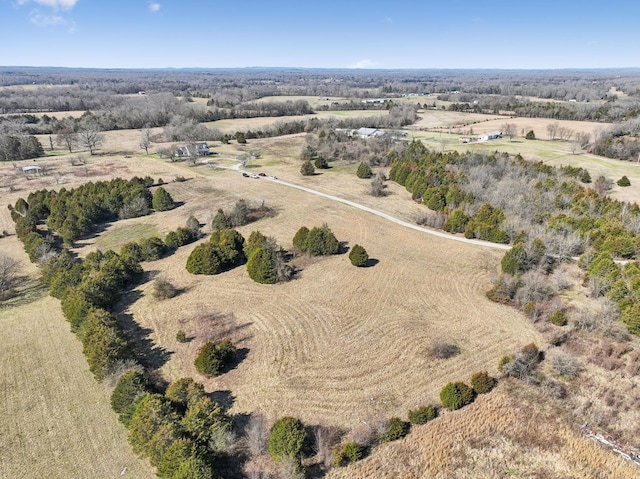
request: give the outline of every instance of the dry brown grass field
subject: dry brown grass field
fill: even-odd
[[[508,380],[489,394],[481,396],[471,405],[459,411],[448,413],[425,425],[413,427],[412,431],[405,439],[380,446],[374,455],[348,467],[333,469],[326,477],[332,479],[396,478],[411,479],[427,478],[442,479],[489,479],[505,477],[521,478],[628,479],[640,477],[638,468],[589,439],[580,435],[578,425],[572,423],[569,417],[552,402],[526,386]]]
[[[345,254],[308,262],[296,280],[272,287],[251,282],[243,267],[214,277],[191,276],[183,269],[192,246],[183,248],[173,256],[145,266],[169,279],[186,292],[171,300],[158,302],[149,295],[150,283],[140,287],[141,298],[128,309],[140,326],[153,330],[150,337],[158,348],[172,352],[169,361],[161,367],[164,377],[170,381],[185,375],[197,375],[192,365],[199,341],[181,345],[174,340],[179,328],[197,337],[196,318],[204,313],[233,314],[238,330],[233,334],[239,348],[248,348],[248,354],[236,369],[217,379],[203,380],[210,390],[231,390],[235,398],[232,412],[266,411],[269,415],[293,414],[311,423],[325,422],[348,427],[374,415],[401,414],[427,399],[435,400],[440,387],[453,377],[463,379],[480,369],[494,369],[497,359],[517,345],[542,340],[533,327],[510,309],[492,303],[484,297],[500,253],[459,245],[403,228],[353,208],[266,181],[243,178],[233,171],[209,179],[201,178],[167,187],[176,200],[211,204],[210,215],[219,206],[231,206],[235,197],[262,201],[279,212],[278,216],[239,229],[246,236],[255,228],[287,247],[299,226],[319,226],[326,221],[340,240],[364,245],[378,264],[361,270],[351,266]],[[458,344],[462,354],[446,361],[430,359],[427,349],[435,338]],[[216,197],[210,199],[200,193],[202,186],[212,183],[229,194],[222,200]],[[172,211],[162,223],[170,226],[184,220],[189,212]],[[379,201],[385,211],[384,201],[407,203],[407,196],[397,193]]]
[[[243,118],[213,121],[204,123],[207,126],[216,128],[224,133],[238,131],[254,130],[270,126],[277,122],[284,122],[305,120],[313,118],[325,119],[335,117],[335,118],[348,117],[363,117],[387,115],[389,111],[383,110],[350,110],[348,111],[332,111],[320,112],[308,115],[288,116],[249,118]]]
[[[0,252],[24,260],[24,274],[29,277],[18,297],[7,301],[0,306],[0,323],[3,339],[0,355],[1,384],[0,433],[0,477],[9,479],[18,478],[112,478],[121,477],[140,478],[154,478],[153,470],[130,451],[126,430],[118,421],[109,404],[109,391],[102,385],[97,383],[89,371],[79,342],[69,330],[60,310],[59,301],[48,296],[37,280],[37,269],[28,263],[16,237],[0,238]]]
[[[437,128],[462,128],[467,129],[471,126],[476,133],[476,129],[480,130],[480,126],[484,127],[487,122],[494,121],[500,121],[501,117],[497,115],[493,115],[476,113],[466,113],[441,110],[419,110],[418,113],[420,120],[406,128],[409,130],[415,130]],[[488,128],[489,131],[494,128]]]
[[[485,368],[494,374],[498,358],[531,341],[546,348],[544,338],[522,314],[487,300],[485,294],[503,253],[430,236],[402,227],[363,211],[263,179],[244,178],[237,172],[167,162],[138,153],[139,130],[109,132],[99,155],[88,156],[86,165],[72,167],[66,156],[45,158],[50,175],[26,180],[17,165],[0,163],[0,230],[14,231],[6,205],[38,188],[70,188],[90,180],[149,175],[169,182],[165,187],[182,205],[171,211],[109,225],[99,236],[79,242],[78,253],[119,245],[128,237],[156,232],[161,236],[183,224],[191,214],[207,225],[218,208],[230,208],[238,198],[273,208],[278,214],[239,229],[245,237],[258,229],[288,249],[298,227],[328,224],[341,241],[363,245],[378,264],[368,268],[353,268],[346,255],[297,262],[302,270],[294,281],[276,286],[253,283],[243,266],[217,276],[193,276],[185,271],[186,260],[194,245],[183,247],[170,257],[143,265],[150,279],[162,275],[182,291],[177,297],[159,302],[151,296],[151,280],[126,295],[117,312],[127,326],[152,343],[155,353],[148,360],[168,382],[187,375],[203,381],[209,391],[225,391],[233,413],[265,412],[270,417],[292,414],[311,424],[330,424],[349,429],[377,417],[402,416],[418,405],[437,402],[439,389],[450,380],[468,380],[472,373]],[[24,470],[22,477],[38,477],[45,461],[66,465],[68,477],[112,477],[127,465],[131,477],[146,477],[151,472],[129,452],[125,432],[109,408],[107,388],[94,382],[82,357],[80,343],[69,333],[56,300],[41,295],[31,301],[18,302],[0,314],[16,344],[36,343],[41,359],[53,358],[58,379],[35,377],[30,367],[17,366],[36,357],[15,358],[21,347],[0,352],[3,369],[22,383],[8,399],[13,400],[9,425],[0,473]],[[528,399],[526,390],[503,387],[464,410],[415,429],[407,439],[381,448],[362,464],[332,473],[337,477],[501,477],[508,473],[515,477],[635,477],[624,461],[581,438],[570,422],[536,399]],[[260,151],[262,158],[250,162],[248,168],[367,205],[411,222],[422,209],[403,188],[390,183],[385,198],[367,196],[368,182],[355,178],[355,165],[339,165],[313,177],[300,177],[298,157],[305,135],[249,141],[247,145],[214,145],[221,156],[233,157],[243,152]],[[206,379],[197,375],[192,362],[203,339],[202,328],[226,329],[242,353],[237,367],[217,379]],[[34,434],[39,426],[32,413],[52,403],[63,405],[81,389],[91,400],[80,403],[89,410],[63,409],[54,428],[72,429],[74,444],[91,444],[91,448],[64,450],[65,436],[47,436],[32,443],[14,442],[24,427]],[[462,353],[448,360],[431,359],[427,351],[435,338],[456,344]],[[37,399],[32,409],[20,407],[16,398],[34,396],[29,378],[44,381],[48,392]],[[28,262],[15,237],[0,238],[0,250]],[[76,464],[88,460],[84,452],[93,450],[93,441],[106,452],[91,464]],[[529,429],[554,437],[551,448],[526,434]],[[174,337],[180,328],[195,338],[189,343],[178,343]],[[39,327],[43,309],[51,313],[45,328]],[[42,460],[31,465],[25,458],[36,454]],[[460,475],[439,474],[451,466]],[[178,174],[187,178],[186,182],[171,182]],[[603,474],[587,475],[597,465]]]

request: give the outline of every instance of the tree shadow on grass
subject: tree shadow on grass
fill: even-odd
[[[152,370],[161,368],[169,359],[172,353],[164,348],[158,347],[150,337],[154,331],[152,329],[143,327],[135,321],[133,314],[127,311],[129,305],[135,303],[141,296],[141,292],[136,290],[126,292],[120,302],[119,301],[113,311],[114,316],[116,317],[129,345],[134,352],[134,356],[137,362],[147,369]]]
[[[246,358],[249,352],[249,348],[239,348],[231,361],[221,369],[221,374],[223,374],[233,370],[237,368],[240,363]]]
[[[365,264],[364,267],[367,268],[373,267],[377,265],[379,262],[379,260],[374,258],[369,258]]]
[[[11,289],[5,293],[4,299],[0,298],[0,309],[6,309],[14,307],[18,307],[29,304],[46,296],[48,292],[48,287],[39,280],[35,280],[25,276],[21,276],[16,279],[17,286]]]
[[[221,406],[226,412],[232,407],[235,402],[235,397],[230,390],[218,390],[212,392],[208,394],[211,400],[215,402]]]

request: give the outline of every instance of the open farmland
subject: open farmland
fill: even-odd
[[[232,412],[266,411],[271,415],[290,413],[310,422],[352,426],[368,417],[381,414],[398,414],[428,398],[435,400],[438,389],[452,377],[462,378],[480,369],[492,368],[500,357],[516,346],[541,339],[530,324],[510,309],[492,303],[483,296],[501,254],[410,231],[359,210],[263,180],[245,179],[231,172],[215,177],[216,187],[251,200],[258,198],[279,212],[278,216],[240,229],[245,237],[256,228],[288,248],[295,232],[301,225],[314,226],[327,222],[340,240],[364,245],[379,264],[365,269],[353,268],[345,255],[315,260],[305,266],[298,279],[275,287],[252,283],[243,267],[214,277],[191,276],[183,269],[191,247],[185,247],[172,256],[146,266],[162,274],[186,292],[173,299],[159,303],[148,296],[149,285],[141,286],[142,296],[128,311],[140,326],[153,332],[149,335],[157,347],[171,352],[169,360],[161,369],[169,382],[185,375],[196,375],[192,365],[198,342],[187,345],[175,343],[175,333],[179,328],[197,336],[194,318],[206,311],[233,315],[239,330],[234,334],[238,347],[249,349],[246,358],[232,371],[218,379],[204,380],[209,390],[231,390],[235,399]],[[463,353],[447,361],[431,360],[428,349],[435,338],[457,344]],[[188,205],[196,198],[208,202],[197,190],[204,179],[179,184],[182,194],[168,187],[174,197]],[[407,202],[406,194],[379,200],[394,202]],[[209,202],[214,207],[225,204],[213,197]]]
[[[346,111],[328,111],[305,115],[269,117],[228,119],[202,123],[207,126],[216,128],[223,133],[238,131],[254,130],[270,126],[277,122],[303,121],[313,118],[327,119],[330,118],[353,118],[388,115],[388,110],[350,110]]]
[[[82,346],[70,331],[60,309],[59,301],[48,296],[36,278],[37,270],[23,257],[21,245],[14,236],[0,239],[0,251],[22,260],[29,279],[19,297],[7,301],[0,308],[0,327],[3,332],[2,352],[0,356],[2,403],[0,418],[0,478],[78,478],[119,477],[154,478],[153,472],[147,464],[132,453],[126,439],[127,433],[109,407],[109,391],[102,385],[97,383],[88,369],[82,351]]]
[[[405,418],[407,409],[438,401],[438,390],[450,380],[467,380],[473,372],[485,369],[494,374],[498,358],[531,341],[544,348],[545,340],[526,317],[513,309],[488,301],[484,295],[497,271],[502,252],[457,243],[410,230],[354,208],[263,179],[248,179],[233,171],[219,171],[205,165],[190,167],[139,154],[139,130],[107,131],[105,144],[96,157],[87,156],[87,165],[71,166],[65,156],[43,159],[50,167],[50,175],[26,180],[12,164],[0,164],[0,178],[11,179],[17,191],[1,190],[7,204],[37,188],[70,188],[84,182],[137,175],[165,179],[167,189],[181,206],[171,211],[109,224],[98,236],[80,241],[76,250],[82,256],[96,247],[104,249],[152,234],[163,235],[184,224],[189,215],[196,216],[210,233],[209,223],[217,208],[230,209],[238,198],[273,208],[278,214],[238,229],[246,237],[256,228],[288,249],[297,228],[328,223],[340,241],[363,245],[378,264],[362,269],[352,267],[346,255],[300,261],[301,274],[291,283],[269,286],[252,282],[243,266],[214,277],[188,275],[184,267],[193,244],[162,260],[143,264],[149,278],[167,277],[182,293],[166,302],[152,298],[150,280],[130,292],[117,308],[119,316],[140,343],[153,345],[147,361],[167,381],[193,375],[237,414],[261,411],[272,418],[289,413],[309,423],[354,428],[365,421],[397,415]],[[408,439],[388,446],[360,465],[332,473],[339,477],[414,477],[398,466],[414,461],[414,470],[461,471],[459,477],[481,477],[476,472],[500,470],[535,471],[558,477],[587,477],[596,465],[603,471],[599,477],[635,477],[627,464],[582,438],[565,418],[557,420],[548,410],[548,424],[556,420],[550,436],[561,453],[533,441],[525,431],[541,424],[521,420],[536,417],[534,405],[510,408],[523,392],[502,389],[465,410],[460,425],[451,414],[427,426],[417,428]],[[232,158],[244,152],[259,151],[262,158],[251,160],[246,168],[348,199],[412,222],[425,208],[413,202],[404,188],[387,183],[387,197],[375,198],[367,194],[370,181],[355,179],[356,164],[338,164],[312,177],[300,177],[298,155],[304,143],[304,134],[226,145],[210,142],[220,156]],[[586,155],[571,155],[566,142],[502,140],[481,146],[491,150],[522,152],[527,158],[541,158],[553,164],[577,164],[616,178],[627,173],[633,186],[612,193],[631,200],[639,197],[640,179],[633,164]],[[206,317],[222,323],[241,352],[239,365],[219,378],[207,380],[196,373],[192,361],[202,341],[198,329]],[[115,476],[125,464],[131,477],[145,477],[151,472],[128,452],[124,431],[108,408],[108,390],[97,384],[87,395],[103,405],[92,413],[108,416],[112,423],[98,426],[108,435],[112,426],[122,451],[108,452],[114,460],[83,466],[78,477]],[[43,309],[58,311],[58,301],[41,297],[35,303],[14,305],[21,321],[6,323],[20,331],[16,344],[28,336],[35,342],[67,335],[82,369],[91,383],[77,345],[60,313],[51,316],[57,327],[37,328],[36,316]],[[17,453],[17,442],[8,443],[7,471],[24,468],[39,474],[45,465],[24,466],[27,453],[49,458],[52,452],[68,462],[63,453],[41,448],[44,439],[36,444],[19,444],[27,452]],[[60,413],[61,424],[73,424],[74,442],[82,445],[94,431],[81,414],[72,418]],[[448,360],[433,359],[428,350],[435,339],[457,344],[462,353]],[[15,238],[0,239],[0,247],[26,260]],[[0,211],[0,229],[14,230],[6,207]],[[48,392],[46,403],[66,401],[54,384]],[[174,337],[180,328],[195,338],[189,343],[179,344]],[[111,443],[97,437],[95,447],[110,451]],[[230,129],[246,129],[245,120],[231,120]],[[434,148],[440,147],[433,133],[419,132],[417,139],[429,134]],[[465,446],[439,440],[443,437],[457,437]],[[495,426],[481,417],[506,417]],[[15,396],[34,393],[22,385]],[[178,174],[187,177],[186,182],[171,182]],[[62,381],[71,382],[71,366]],[[15,374],[27,377],[26,366]],[[29,412],[16,407],[15,416]]]

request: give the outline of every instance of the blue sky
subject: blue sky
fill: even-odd
[[[191,67],[214,68],[250,66],[324,68],[499,68],[508,69],[640,67],[640,2],[612,0],[607,2],[571,1],[440,1],[416,0],[322,1],[132,0],[0,0],[0,65],[111,68],[136,68]]]

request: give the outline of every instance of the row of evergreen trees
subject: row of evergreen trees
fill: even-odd
[[[34,234],[48,242],[49,254],[42,266],[42,280],[48,287],[51,295],[61,300],[63,314],[80,341],[90,370],[99,382],[115,375],[118,379],[111,398],[112,407],[129,430],[129,440],[135,453],[148,458],[157,469],[158,476],[167,479],[189,477],[204,479],[217,477],[214,464],[220,452],[229,443],[231,420],[222,407],[206,394],[202,385],[189,378],[182,379],[171,385],[164,393],[150,381],[144,370],[135,362],[135,355],[116,317],[109,312],[120,298],[123,290],[140,280],[142,272],[140,262],[158,259],[170,249],[197,239],[200,226],[196,218],[189,218],[186,226],[168,234],[164,242],[158,238],[149,238],[123,245],[119,254],[111,250],[104,252],[97,250],[90,253],[82,260],[74,258],[67,248],[58,248],[60,243],[51,238],[56,230],[42,231],[37,227],[44,221],[49,225],[48,217],[57,195],[43,191],[30,195],[28,201],[21,200],[11,209],[20,239],[28,241]],[[121,180],[115,180],[109,184],[117,191],[109,192],[107,183],[98,187],[106,196],[113,197],[123,184]],[[75,190],[69,190],[70,197],[78,199],[86,198]],[[28,252],[33,248],[25,243]]]

